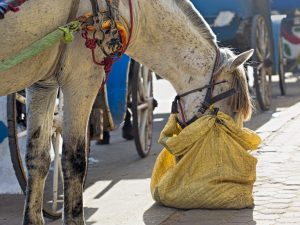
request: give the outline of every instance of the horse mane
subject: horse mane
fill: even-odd
[[[176,4],[184,13],[187,17],[192,23],[199,31],[204,38],[212,42],[212,44],[217,45],[217,40],[216,36],[208,24],[190,1],[186,0],[174,0]]]
[[[231,88],[234,88],[237,92],[236,94],[229,98],[229,103],[235,113],[241,113],[242,116],[244,121],[246,121],[250,119],[252,114],[253,108],[253,101],[248,89],[248,82],[245,73],[245,68],[241,66],[240,65],[232,74],[232,79]],[[235,56],[235,54],[231,49],[227,48],[221,48],[221,53],[223,56],[223,60],[225,60],[231,58]],[[222,62],[225,63],[227,62]]]

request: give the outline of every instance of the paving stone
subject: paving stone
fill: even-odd
[[[249,224],[247,225],[256,225],[257,224],[256,221],[252,221],[247,223]]]
[[[256,214],[258,215],[254,215],[254,220],[275,220],[280,218],[281,217],[277,214]]]
[[[229,222],[222,224],[223,225],[247,225],[250,223],[246,222]]]
[[[275,223],[275,221],[273,220],[256,220],[255,223],[256,221],[256,225],[274,225]]]
[[[255,200],[266,200],[267,201],[272,199],[273,198],[275,197],[269,195],[267,196],[259,196],[255,195],[255,194],[254,192]]]
[[[268,204],[267,203],[266,208],[273,209],[287,209],[289,207],[288,204],[280,203],[271,203],[273,204]]]
[[[300,218],[300,209],[299,212],[291,212],[289,211],[287,212],[282,215],[281,214],[281,218]]]
[[[296,212],[300,213],[300,207],[289,206],[288,211],[291,212]]]
[[[277,220],[276,221],[276,222],[283,223],[289,222],[292,223],[296,223],[300,224],[300,218],[281,218]]]
[[[253,217],[234,217],[230,219],[229,222],[232,223],[238,223],[242,224],[243,223],[247,223],[253,221]]]
[[[278,191],[278,194],[295,194],[295,190],[290,190],[282,189]]]
[[[292,190],[296,191],[299,190],[300,187],[292,185],[288,185],[286,186],[282,189],[287,190]]]
[[[291,206],[296,207],[298,207],[300,211],[300,203],[299,201],[295,202],[295,200],[291,205]],[[300,212],[299,211],[299,213],[300,213]]]
[[[296,222],[277,222],[279,223],[275,223],[275,225],[300,225]]]
[[[294,199],[296,196],[296,194],[278,194],[274,196],[275,198],[284,199]]]
[[[278,198],[274,199],[273,199],[269,202],[274,203],[291,203],[292,201],[292,199],[286,199],[282,198],[284,199]]]

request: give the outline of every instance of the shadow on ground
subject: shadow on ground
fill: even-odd
[[[166,218],[163,218],[162,222],[158,225],[196,225],[225,225],[236,224],[234,225],[240,224],[255,225],[256,223],[253,218],[253,209],[233,210],[214,210],[197,209],[193,210],[176,210]],[[163,206],[155,204],[146,211],[143,216],[144,221],[145,225],[153,225],[158,223],[153,223],[161,214],[160,212]]]

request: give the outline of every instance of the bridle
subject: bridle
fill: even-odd
[[[175,96],[173,103],[172,101],[172,106],[171,113],[175,114],[179,114],[178,105],[179,105],[182,122],[177,118],[177,121],[179,125],[183,128],[189,125],[198,119],[199,117],[196,115],[191,119],[188,121],[186,121],[184,114],[183,108],[181,102],[181,98],[182,98],[188,95],[196,92],[200,92],[206,89],[207,89],[207,91],[204,99],[201,103],[198,112],[202,114],[202,115],[217,102],[229,97],[237,93],[236,89],[232,88],[227,91],[224,92],[213,97],[213,95],[214,87],[217,85],[228,82],[227,80],[223,80],[218,82],[216,82],[217,75],[221,72],[220,66],[222,60],[221,59],[221,55],[220,50],[217,46],[216,49],[216,57],[211,77],[209,84],[206,85],[199,88],[188,91],[179,95]],[[218,112],[218,108],[213,108],[212,112],[216,114]]]
[[[129,4],[130,15],[129,36],[125,38],[126,30],[122,24],[119,20],[117,10],[114,9],[112,0],[105,0],[107,6],[107,10],[101,10],[97,0],[90,0],[92,7],[93,13],[81,17],[79,20],[83,29],[82,36],[85,40],[85,44],[87,48],[91,49],[93,61],[96,65],[104,66],[105,74],[105,78],[102,83],[100,90],[101,91],[106,83],[113,64],[120,59],[127,49],[129,45],[131,38],[133,30],[133,13],[132,0],[128,0]],[[95,54],[95,50],[97,46],[99,47],[106,57],[101,61],[97,61]],[[105,36],[107,36],[108,34],[111,38],[108,42],[104,43]],[[102,40],[96,37],[97,32],[102,35]],[[92,37],[88,35],[89,32],[93,32]],[[109,54],[107,48],[110,52]]]
[[[103,66],[105,71],[106,76],[101,88],[102,89],[107,80],[113,64],[120,59],[127,49],[130,42],[133,30],[133,13],[132,0],[128,0],[129,4],[130,16],[129,35],[128,38],[124,37],[121,32],[126,32],[124,28],[119,21],[119,19],[115,9],[114,9],[112,4],[112,0],[105,0],[107,6],[107,10],[101,10],[97,0],[90,0],[92,7],[93,13],[79,18],[81,22],[83,28],[82,37],[86,40],[85,44],[87,48],[91,49],[93,61],[96,65]],[[102,61],[98,61],[95,56],[95,50],[97,46],[101,49],[105,56],[105,57]],[[110,53],[108,53],[104,46],[104,40],[106,35],[110,35],[110,41],[106,43]],[[102,39],[96,38],[96,34],[98,32],[102,35]],[[92,38],[88,37],[89,31],[93,32]]]

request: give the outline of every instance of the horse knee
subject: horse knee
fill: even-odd
[[[50,146],[50,138],[48,141],[44,141],[40,138],[41,136],[41,127],[39,127],[30,135],[28,140],[27,143],[27,150],[25,159],[26,163],[27,171],[28,169],[29,174],[37,173],[42,177],[46,177],[47,174],[50,166],[51,161],[50,152],[49,154]]]
[[[30,151],[26,154],[26,166],[29,173],[30,174],[37,173],[43,178],[47,176],[51,161],[51,158],[48,152],[48,149],[45,149],[40,152],[36,152]]]

